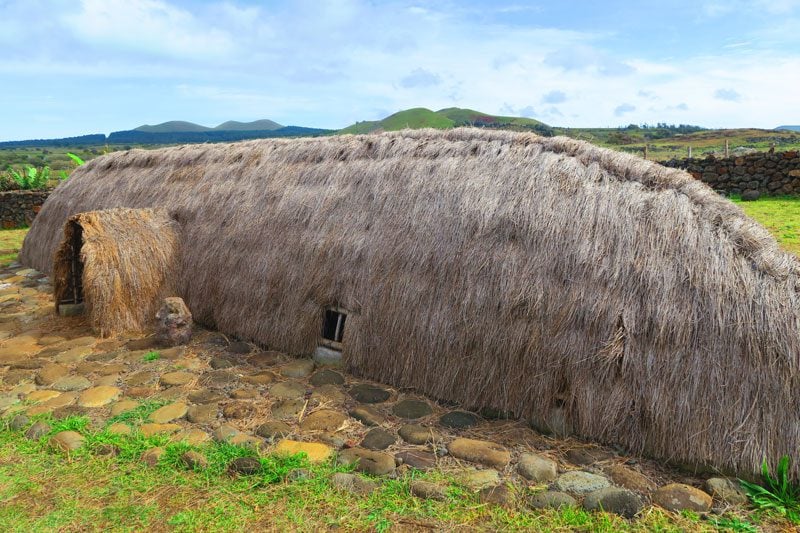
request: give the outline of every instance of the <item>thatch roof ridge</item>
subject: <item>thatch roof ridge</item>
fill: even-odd
[[[588,142],[562,136],[544,137],[531,133],[471,128],[456,128],[448,130],[426,128],[379,133],[293,139],[261,139],[229,143],[175,146],[155,150],[135,149],[123,152],[115,152],[90,161],[75,173],[87,172],[99,166],[106,170],[135,166],[148,167],[158,161],[162,164],[172,158],[180,159],[180,165],[200,165],[218,161],[240,159],[241,155],[231,156],[228,150],[238,152],[264,150],[301,143],[316,145],[323,150],[314,156],[318,160],[329,158],[342,161],[383,156],[372,149],[377,139],[389,139],[389,146],[394,140],[406,139],[424,143],[446,143],[451,146],[431,146],[428,151],[415,149],[414,156],[466,155],[475,148],[465,144],[473,141],[495,145],[535,146],[541,150],[572,158],[587,168],[595,164],[605,179],[638,182],[645,190],[658,191],[671,190],[688,198],[697,211],[697,216],[709,221],[731,240],[735,248],[752,261],[753,267],[767,275],[783,280],[792,275],[800,278],[800,260],[793,254],[783,251],[768,230],[745,214],[743,210],[682,170],[666,167],[634,155],[599,147]],[[311,151],[296,151],[294,155],[302,157]],[[192,152],[196,152],[195,156],[185,159]]]

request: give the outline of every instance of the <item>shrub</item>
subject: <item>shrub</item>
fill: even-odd
[[[786,517],[792,522],[800,524],[800,484],[792,483],[789,477],[791,462],[790,456],[786,455],[779,460],[774,477],[772,476],[766,459],[762,462],[762,476],[763,486],[758,484],[740,480],[741,484],[754,506],[759,509],[775,512]]]
[[[18,189],[25,190],[38,190],[46,188],[50,179],[50,168],[46,166],[39,169],[33,166],[26,166],[23,170],[19,171],[9,166],[9,173],[11,178],[16,184]]]

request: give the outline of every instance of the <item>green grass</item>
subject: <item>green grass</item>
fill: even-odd
[[[5,267],[17,260],[18,253],[21,248],[23,240],[28,231],[27,227],[22,229],[4,229],[0,230],[0,267]]]
[[[762,485],[741,480],[742,485],[755,507],[759,509],[777,513],[785,517],[794,524],[800,525],[800,484],[791,481],[789,474],[791,463],[791,456],[785,455],[780,459],[773,476],[765,458],[762,465]]]
[[[648,159],[662,161],[670,159],[687,157],[687,149],[691,145],[693,157],[704,157],[711,153],[723,154],[726,140],[731,151],[739,147],[751,148],[760,151],[768,151],[774,142],[777,151],[800,150],[800,132],[793,132],[755,129],[709,130],[657,139],[646,139],[645,135],[651,132],[643,129],[633,130],[614,128],[553,128],[557,134],[584,140],[605,147],[642,156],[646,144],[648,148]],[[625,143],[615,142],[612,138],[621,134],[626,135],[628,139]]]
[[[479,503],[477,497],[443,473],[409,474],[397,479],[384,479],[377,491],[364,497],[336,490],[329,482],[331,475],[349,468],[332,464],[312,465],[301,455],[286,457],[260,455],[261,472],[252,476],[231,477],[227,472],[229,462],[239,456],[259,456],[253,449],[217,443],[194,447],[169,441],[166,436],[143,438],[138,432],[128,436],[111,435],[104,429],[92,429],[87,417],[74,417],[58,422],[46,417],[38,417],[54,424],[53,432],[65,429],[80,430],[87,438],[84,448],[67,456],[48,447],[49,435],[36,442],[23,438],[24,430],[10,431],[3,420],[0,429],[0,530],[8,532],[65,530],[125,531],[146,529],[192,531],[288,530],[297,531],[317,531],[337,528],[354,531],[377,531],[429,529],[439,530],[468,529],[515,531],[705,531],[724,530],[696,517],[681,517],[651,507],[635,522],[604,513],[589,513],[578,508],[545,511],[511,510]],[[409,485],[415,477],[450,484],[450,497],[445,503],[411,497]],[[157,467],[151,469],[138,461],[141,452],[155,445],[166,449]],[[179,458],[188,449],[205,455],[209,466],[190,471]],[[287,478],[290,473],[302,468],[307,475],[291,482]],[[95,453],[113,446],[119,453],[115,456],[100,456]],[[725,515],[730,524],[746,523],[739,516]]]
[[[159,399],[149,399],[143,401],[136,407],[130,410],[121,413],[112,417],[108,420],[108,424],[119,423],[126,423],[130,425],[140,424],[146,422],[151,414],[161,407],[168,404],[169,400]]]
[[[154,361],[158,360],[162,357],[161,356],[160,352],[156,351],[151,351],[149,352],[143,356],[142,360],[146,362]]]
[[[731,199],[736,203],[751,217],[766,227],[784,249],[793,253],[800,255],[800,197],[763,197],[755,201],[745,202],[737,198]]]

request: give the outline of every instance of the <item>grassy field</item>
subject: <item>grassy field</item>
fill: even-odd
[[[19,251],[28,229],[4,229],[0,231],[0,267],[4,267],[16,260]]]
[[[794,197],[763,197],[756,201],[744,202],[738,199],[733,199],[748,215],[766,227],[778,241],[783,248],[800,256],[800,198]]]
[[[54,171],[64,170],[69,171],[75,168],[75,164],[66,154],[70,152],[75,154],[87,161],[109,151],[123,150],[124,146],[104,146],[79,147],[49,147],[45,148],[35,147],[0,148],[0,171],[6,170],[9,166],[19,169],[27,165],[38,167],[48,166]]]
[[[88,419],[77,417],[52,422],[53,430],[36,442],[25,439],[20,431],[10,430],[4,420],[0,433],[0,530],[9,532],[170,530],[185,531],[322,531],[336,529],[359,531],[477,530],[496,531],[582,531],[605,532],[632,531],[687,531],[754,530],[750,521],[733,514],[703,519],[690,513],[675,515],[649,507],[638,520],[630,521],[604,513],[588,513],[580,509],[533,511],[521,507],[515,511],[480,503],[477,497],[443,474],[408,474],[395,480],[384,480],[373,494],[359,495],[333,488],[329,476],[347,468],[330,464],[308,465],[303,456],[277,458],[261,456],[262,472],[248,476],[230,476],[226,468],[232,458],[257,455],[249,449],[225,444],[212,444],[193,448],[208,458],[208,467],[189,469],[178,458],[192,446],[168,442],[168,437],[115,436],[105,431],[88,431]],[[49,448],[49,435],[65,429],[78,430],[88,436],[85,448],[69,456]],[[450,486],[446,501],[424,500],[410,496],[409,485],[413,479],[426,479]],[[167,450],[156,467],[148,467],[138,460],[141,451],[156,444]],[[99,456],[112,445],[117,455]]]
[[[692,157],[702,157],[712,153],[719,156],[723,154],[726,140],[732,154],[737,147],[766,151],[774,144],[777,151],[800,150],[800,132],[748,129],[720,130],[709,130],[659,139],[646,139],[649,130],[623,130],[612,128],[556,128],[556,133],[588,141],[600,146],[643,156],[645,143],[648,147],[648,159],[660,161],[687,157],[688,147],[692,146]],[[622,142],[614,142],[614,137],[622,133],[629,139]]]

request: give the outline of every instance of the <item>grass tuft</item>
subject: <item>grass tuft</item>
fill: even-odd
[[[148,353],[143,356],[142,360],[145,362],[149,362],[158,360],[162,357],[161,356],[160,352],[156,351],[149,351]]]

